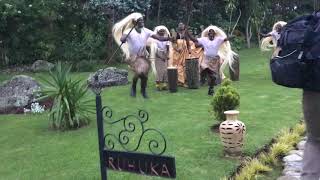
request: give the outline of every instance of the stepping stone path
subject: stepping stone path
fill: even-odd
[[[305,136],[297,145],[297,150],[293,150],[288,153],[288,155],[283,158],[284,169],[282,173],[282,176],[277,179],[278,180],[299,180],[301,179],[302,167],[302,163],[304,147],[306,142],[306,138]]]

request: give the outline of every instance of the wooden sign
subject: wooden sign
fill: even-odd
[[[104,153],[107,168],[110,170],[122,171],[126,172],[137,173],[137,174],[154,176],[169,178],[176,178],[175,158],[166,156],[161,156],[141,153],[133,152],[127,152],[115,151],[105,150]]]

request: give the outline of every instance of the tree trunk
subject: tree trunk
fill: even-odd
[[[161,24],[160,23],[161,7],[161,4],[162,0],[159,0],[158,6],[157,19],[157,25]]]
[[[239,9],[239,15],[236,22],[233,27],[232,31],[231,31],[230,35],[233,35],[233,33],[238,24],[240,19],[242,15],[241,9]]]
[[[185,64],[186,79],[188,87],[188,88],[193,89],[198,89],[200,85],[199,79],[200,81],[199,66],[199,60],[196,58],[192,58],[194,59],[186,59]]]
[[[259,33],[261,30],[261,29],[257,23],[256,24],[257,38],[259,46],[261,43],[261,39]]]
[[[261,27],[265,19],[266,14],[264,11],[263,16],[260,22],[258,24],[256,21],[256,25],[257,37],[259,45],[261,44],[261,39],[259,34],[261,31]]]
[[[240,75],[240,59],[238,55],[234,55],[234,59],[235,59],[234,63],[232,65],[232,69],[229,65],[229,69],[230,79],[233,81],[239,81]]]
[[[230,33],[231,30],[231,27],[232,23],[231,25],[232,21],[233,10],[231,10],[229,17],[229,22],[228,31],[228,35],[231,35],[231,31]]]
[[[146,17],[145,19],[145,23],[147,23],[149,19],[149,8],[147,8],[145,13]]]
[[[314,0],[314,11],[320,10],[319,9],[319,1],[318,0]]]
[[[115,23],[115,11],[113,7],[112,12],[112,28]],[[111,41],[111,46],[113,50],[114,47],[114,43],[113,38]]]
[[[252,31],[251,25],[250,20],[251,22],[251,18],[250,16],[247,20],[246,27],[246,34],[247,48],[250,48],[251,47],[251,43]]]
[[[191,19],[192,13],[193,7],[192,9],[193,5],[193,1],[191,0],[187,0],[186,6],[187,4],[187,10],[188,16],[187,17],[187,21],[186,25],[189,26],[189,23]]]
[[[204,18],[204,10],[205,4],[204,6],[205,2],[206,1],[202,0],[201,5],[201,17]]]

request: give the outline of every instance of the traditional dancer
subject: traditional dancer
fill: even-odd
[[[134,73],[130,95],[135,98],[136,94],[136,85],[139,77],[141,81],[141,93],[144,98],[148,98],[146,90],[148,78],[148,74],[150,67],[150,62],[148,59],[149,54],[146,49],[147,43],[148,38],[151,37],[160,41],[167,41],[171,39],[168,37],[161,37],[155,34],[150,30],[144,27],[144,22],[142,14],[138,13],[133,13],[128,16],[117,23],[113,27],[113,34],[114,38],[118,45],[120,45],[122,50],[125,55],[126,60]]]
[[[159,90],[166,90],[167,88],[167,84],[168,80],[167,73],[168,62],[170,55],[170,50],[172,49],[171,44],[171,42],[167,41],[163,41],[153,40],[150,49],[150,58],[152,62],[153,73],[154,71],[156,75],[156,88]],[[154,33],[160,36],[161,37],[169,37],[170,33],[168,29],[164,26],[158,26],[154,29]]]
[[[274,48],[272,49],[276,50],[277,44],[277,42],[280,38],[280,33],[282,29],[282,27],[286,25],[286,22],[282,21],[279,21],[273,25],[273,27],[272,31],[267,34],[264,34],[260,33],[261,36],[265,38],[262,39],[261,45],[260,47],[262,51],[268,51],[272,50],[269,48]]]
[[[185,59],[189,57],[190,49],[191,49],[190,45],[190,41],[189,34],[187,31],[186,27],[183,23],[179,23],[178,26],[176,36],[174,37],[175,41],[173,44],[173,60],[172,65],[177,67],[178,73],[178,83],[180,86],[184,86],[185,84]]]
[[[209,87],[208,91],[208,95],[214,95],[214,85],[219,83],[224,76],[222,72],[228,63],[231,68],[234,60],[235,53],[231,50],[230,42],[228,42],[229,39],[223,31],[219,28],[215,26],[208,26],[202,33],[201,38],[190,38],[195,42],[198,47],[203,47],[204,51],[204,58],[200,65],[201,71],[206,73],[208,77],[208,83]]]

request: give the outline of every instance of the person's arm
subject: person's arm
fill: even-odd
[[[186,30],[186,35],[187,35],[189,39],[195,43],[198,42],[197,38],[196,38],[187,31]]]
[[[204,46],[200,43],[198,42],[200,41],[196,41],[195,43],[194,41],[196,48],[202,48]]]
[[[173,50],[180,53],[181,51],[182,50],[178,48],[177,42],[172,42],[172,46]]]
[[[203,38],[195,38],[195,41],[193,41],[195,44],[196,48],[202,48],[203,46]]]
[[[202,45],[198,40],[198,39],[193,36],[189,33],[187,33],[187,37],[188,36],[190,40],[194,42],[196,47],[199,48],[200,47],[204,47]]]
[[[185,37],[184,37],[186,41],[188,52],[190,55],[191,53],[191,48],[189,40],[192,40],[190,39],[191,37],[191,36],[189,32],[187,26],[185,32]]]
[[[170,37],[163,37],[156,34],[152,34],[154,35],[151,35],[151,37],[157,40],[162,41],[172,41],[172,38]]]

